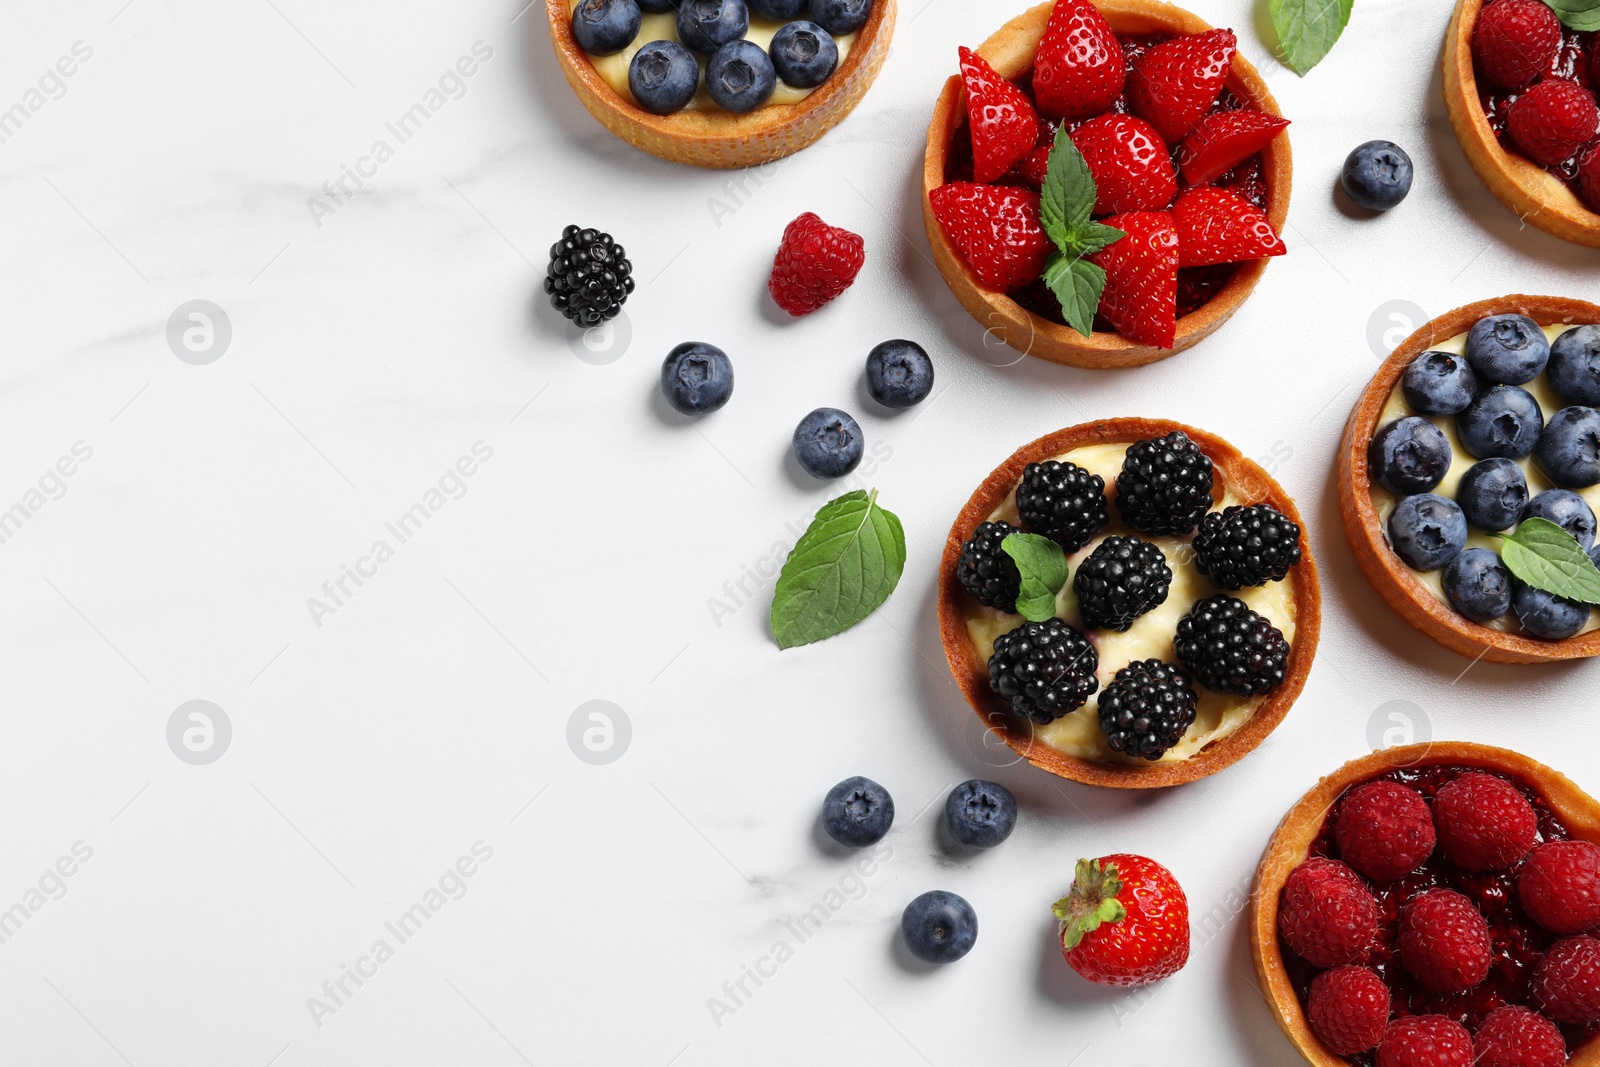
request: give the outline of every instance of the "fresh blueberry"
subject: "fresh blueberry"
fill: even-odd
[[[1537,377],[1545,368],[1550,356],[1550,344],[1542,329],[1531,318],[1516,314],[1501,314],[1480,319],[1468,332],[1465,350],[1466,358],[1478,375],[1487,381],[1513,385],[1521,385]]]
[[[1412,569],[1419,572],[1431,572],[1443,567],[1454,559],[1464,547],[1468,534],[1468,525],[1462,510],[1454,501],[1436,494],[1423,494],[1405,497],[1397,504],[1388,522],[1389,538],[1394,551]]]
[[[707,63],[705,78],[708,91],[714,101],[727,111],[743,114],[753,111],[770,100],[776,87],[776,73],[771,59],[761,47],[751,42],[740,40],[723,45],[715,52]]]
[[[1375,140],[1364,143],[1351,152],[1343,165],[1340,181],[1347,195],[1357,204],[1372,211],[1385,211],[1397,205],[1406,197],[1412,184],[1413,168],[1410,158],[1400,147],[1388,141]]]
[[[637,0],[582,0],[573,11],[571,27],[574,37],[581,48],[590,55],[605,56],[616,54],[628,46],[638,34],[643,17]]]
[[[1448,471],[1452,458],[1452,450],[1446,435],[1434,424],[1419,416],[1406,416],[1385,425],[1375,434],[1369,447],[1369,467],[1381,486],[1392,492],[1404,495],[1429,491],[1438,485]]]
[[[743,38],[748,29],[749,13],[745,0],[684,0],[678,10],[677,29],[680,40],[694,50],[706,54],[714,53],[723,45]]]
[[[977,935],[977,918],[971,906],[964,898],[950,892],[936,890],[922,894],[908,905],[902,915],[901,930],[907,949],[917,958],[929,963],[942,964],[958,960],[971,950]]]
[[[895,811],[893,800],[882,786],[868,778],[856,776],[840,782],[830,789],[824,801],[822,815],[823,827],[830,837],[841,845],[858,848],[874,844],[885,836],[893,823]]]
[[[679,42],[660,40],[645,44],[634,57],[629,67],[629,88],[639,106],[649,112],[659,115],[673,114],[687,106],[696,94],[699,82],[700,68],[692,52]]]
[[[1569,403],[1600,407],[1600,325],[1586,325],[1567,330],[1559,335],[1552,345],[1547,370],[1548,379],[1557,393]]]
[[[1457,418],[1457,431],[1465,450],[1476,458],[1503,457],[1517,459],[1529,455],[1534,449],[1543,431],[1543,414],[1537,402],[1527,391],[1513,385],[1495,385],[1479,394]]]
[[[991,848],[1005,841],[1013,831],[1017,816],[1017,806],[1013,795],[1003,786],[993,782],[973,779],[956,786],[948,796],[945,811],[947,825],[952,837],[961,844],[978,848]]]
[[[809,9],[811,21],[819,25],[828,33],[836,36],[850,33],[860,28],[866,21],[872,10],[873,0],[810,0]]]
[[[1407,367],[1402,376],[1402,390],[1409,406],[1422,415],[1441,416],[1458,414],[1468,406],[1477,391],[1477,377],[1463,356],[1441,351],[1427,351],[1416,357]]]
[[[1542,470],[1558,485],[1574,488],[1587,488],[1600,482],[1600,411],[1588,406],[1571,406],[1563,409],[1552,416],[1536,448],[1535,458]]]
[[[749,6],[753,14],[774,22],[786,23],[799,19],[808,0],[749,0]]]
[[[1590,612],[1589,605],[1567,599],[1517,581],[1512,600],[1512,607],[1524,631],[1538,638],[1548,640],[1561,640],[1577,634],[1588,623]]]
[[[1511,573],[1494,551],[1482,548],[1471,548],[1463,551],[1446,566],[1442,581],[1444,593],[1457,612],[1473,621],[1483,623],[1501,617],[1512,608],[1513,582]]]
[[[1576,493],[1566,489],[1552,489],[1539,494],[1530,501],[1521,518],[1542,518],[1554,523],[1573,535],[1583,548],[1588,549],[1595,543],[1596,529],[1596,516],[1586,501]]]
[[[833,37],[816,24],[808,21],[795,21],[785,25],[775,34],[770,47],[771,58],[779,78],[787,85],[800,89],[813,89],[825,83],[838,65],[838,49]]]
[[[733,390],[734,376],[731,362],[724,352],[710,344],[690,342],[676,346],[667,356],[662,368],[661,388],[670,405],[685,415],[698,415],[716,411],[726,404]]]
[[[880,343],[871,350],[866,362],[866,379],[869,392],[875,400],[886,407],[901,409],[912,407],[926,398],[932,389],[934,374],[932,362],[924,349],[912,341],[897,339]]]
[[[847,413],[837,409],[824,407],[815,409],[802,419],[793,434],[793,451],[801,467],[815,478],[838,478],[853,471],[860,462],[863,454],[863,434],[856,420]]]
[[[1497,457],[1477,462],[1464,473],[1455,497],[1470,523],[1486,531],[1499,532],[1507,529],[1519,521],[1528,503],[1529,493],[1525,475],[1520,465],[1511,459]]]

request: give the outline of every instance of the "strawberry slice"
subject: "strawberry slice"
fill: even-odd
[[[1082,155],[1096,183],[1095,215],[1107,215],[1133,211],[1166,209],[1177,192],[1177,183],[1170,155],[1158,132],[1147,122],[1132,115],[1110,114],[1086,121],[1071,131],[1070,137]]]
[[[933,190],[929,195],[931,208],[942,229],[983,285],[1000,293],[1021,287],[1039,278],[1049,251],[1054,247],[1042,228],[1039,215],[1039,196],[1031,190],[957,182]]]
[[[966,92],[974,162],[974,180],[980,183],[990,183],[1001,177],[1034,148],[1038,133],[1037,112],[1019,87],[1002,78],[982,57],[962,46],[959,50],[961,71]]]
[[[1107,277],[1098,312],[1129,340],[1164,348],[1172,348],[1175,335],[1179,239],[1172,215],[1166,212],[1138,212],[1113,216],[1104,223],[1128,234],[1088,258],[1106,272]]]
[[[1265,147],[1290,121],[1264,112],[1251,110],[1234,110],[1206,115],[1179,146],[1176,156],[1183,178],[1189,185],[1201,185],[1211,182]]]
[[[1175,143],[1190,133],[1214,103],[1226,80],[1236,49],[1236,37],[1230,29],[1214,29],[1204,33],[1174,38],[1153,48],[1135,60],[1128,75],[1128,99],[1133,112],[1151,122],[1169,143]]]
[[[1018,162],[1009,175],[1012,181],[1022,183],[1036,189],[1041,189],[1048,171],[1048,160],[1061,124],[1059,120],[1040,117],[1037,124],[1037,135],[1034,148]]]
[[[1188,267],[1237,262],[1285,254],[1286,248],[1267,217],[1261,210],[1229,191],[1211,186],[1200,186],[1188,190],[1179,196],[1171,211],[1179,241],[1179,266]]]
[[[1072,118],[1093,116],[1107,111],[1122,94],[1127,68],[1120,42],[1102,14],[1089,0],[1057,0],[1037,48],[1032,87],[1039,108],[1049,115]]]

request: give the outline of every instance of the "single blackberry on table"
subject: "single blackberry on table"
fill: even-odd
[[[1201,600],[1179,621],[1174,645],[1179,661],[1199,683],[1214,691],[1249,696],[1270,692],[1284,681],[1290,645],[1273,624],[1235,597],[1219,594]]]
[[[1188,676],[1177,666],[1154,658],[1133,662],[1118,671],[1098,699],[1099,723],[1113,751],[1156,761],[1182,738],[1196,716],[1197,694]]]
[[[1006,537],[1023,531],[1005,522],[986,522],[979,525],[970,539],[963,543],[956,568],[956,576],[963,589],[981,603],[1008,613],[1015,613],[1021,578],[1015,561],[1001,549]]]
[[[1117,482],[1117,505],[1123,521],[1131,529],[1151,535],[1180,535],[1189,533],[1212,506],[1213,463],[1185,432],[1175,431],[1164,437],[1140,441],[1128,448]]]
[[[1104,479],[1073,463],[1052,460],[1028,464],[1016,492],[1017,507],[1024,524],[1029,530],[1054,539],[1068,554],[1080,550],[1108,521]]]
[[[1085,625],[1092,629],[1127,631],[1138,618],[1167,600],[1173,574],[1160,548],[1153,543],[1132,537],[1113,535],[1102,541],[1079,567],[1073,582]]]
[[[1300,526],[1267,503],[1247,506],[1230,506],[1219,512],[1208,513],[1202,520],[1193,542],[1197,568],[1220,588],[1234,590],[1280,580],[1301,560]]]
[[[631,265],[622,246],[615,243],[611,235],[594,229],[568,225],[552,248],[543,289],[556,309],[580,327],[590,328],[615,317],[635,287]]]
[[[988,665],[990,688],[1008,702],[1013,713],[1043,726],[1082,706],[1097,689],[1098,653],[1085,636],[1057,617],[1041,623],[1031,621],[996,638]]]

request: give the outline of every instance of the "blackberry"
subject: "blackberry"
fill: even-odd
[[[1124,523],[1133,530],[1152,535],[1180,535],[1189,533],[1212,506],[1213,463],[1183,431],[1175,431],[1163,437],[1136,442],[1127,451],[1122,469],[1117,479],[1117,507]]]
[[[609,234],[569,224],[552,248],[543,289],[556,309],[580,327],[589,328],[615,317],[636,286],[624,250]]]
[[[1153,543],[1132,537],[1113,535],[1102,541],[1079,567],[1073,582],[1085,625],[1092,629],[1127,631],[1139,617],[1166,601],[1173,575],[1160,548]]]
[[[1179,666],[1156,659],[1133,661],[1119,671],[1100,696],[1098,702],[1099,723],[1113,751],[1156,761],[1183,737],[1196,716],[1197,695],[1189,678]]]
[[[1028,622],[996,639],[988,667],[991,690],[1008,701],[1013,714],[1044,726],[1083,705],[1097,689],[1098,654],[1084,635],[1057,617],[1042,622]]]
[[[1197,569],[1220,588],[1234,590],[1280,580],[1301,560],[1300,526],[1269,504],[1230,506],[1219,512],[1211,512],[1202,519],[1193,543]]]
[[[979,525],[970,539],[963,543],[956,569],[957,579],[965,591],[983,604],[1010,613],[1015,613],[1021,578],[1015,561],[1001,549],[1006,537],[1023,531],[1004,522],[986,522]]]
[[[1024,525],[1031,531],[1054,539],[1068,554],[1081,549],[1108,521],[1104,479],[1072,463],[1051,460],[1027,465],[1016,493],[1016,503]]]
[[[1178,660],[1200,684],[1214,691],[1250,696],[1270,692],[1284,681],[1290,644],[1276,627],[1237,598],[1220,594],[1199,601],[1178,623],[1175,645]]]

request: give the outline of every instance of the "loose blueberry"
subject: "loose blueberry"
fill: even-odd
[[[1531,318],[1516,314],[1501,314],[1480,319],[1468,332],[1465,351],[1467,360],[1480,377],[1487,381],[1520,386],[1538,376],[1545,368],[1550,356],[1550,344],[1542,329]]]
[[[775,22],[786,23],[799,19],[808,0],[749,0],[749,6],[753,14]]]
[[[837,783],[826,795],[822,813],[823,827],[830,837],[841,845],[858,848],[874,844],[885,836],[893,823],[895,811],[893,800],[882,786],[868,778],[856,776]]]
[[[1402,376],[1402,390],[1409,406],[1422,415],[1436,416],[1455,415],[1465,409],[1477,392],[1477,376],[1462,355],[1440,351],[1427,351],[1416,357],[1407,367]]]
[[[713,100],[726,110],[740,114],[754,111],[770,99],[776,87],[776,74],[772,61],[765,51],[756,44],[741,40],[725,44],[714,53],[707,64],[705,76],[707,89]]]
[[[1467,521],[1460,507],[1453,500],[1434,494],[1423,494],[1405,497],[1398,503],[1390,517],[1388,526],[1390,542],[1397,555],[1412,569],[1419,572],[1435,571],[1452,561],[1464,547],[1468,534]]]
[[[793,435],[793,451],[801,467],[815,478],[838,478],[853,471],[862,459],[864,444],[863,434],[856,420],[847,413],[837,409],[824,407],[815,409],[801,420]]]
[[[1373,211],[1385,211],[1399,204],[1407,195],[1412,184],[1413,167],[1409,156],[1398,146],[1389,141],[1375,140],[1360,145],[1347,157],[1341,172],[1341,185],[1352,200],[1359,205]]]
[[[1568,403],[1600,407],[1600,325],[1586,325],[1568,330],[1558,336],[1552,345],[1547,370],[1547,376],[1553,388]]]
[[[853,32],[865,23],[872,10],[872,0],[810,0],[809,9],[811,21],[817,24],[830,34],[837,36]]]
[[[638,34],[643,19],[637,0],[582,0],[573,11],[571,26],[574,38],[582,49],[590,55],[605,56],[616,54],[628,46]]]
[[[1464,473],[1456,494],[1456,499],[1471,524],[1487,531],[1498,532],[1508,529],[1519,521],[1528,503],[1529,495],[1525,474],[1519,464],[1510,459],[1498,457],[1477,462]]]
[[[1536,637],[1547,640],[1561,640],[1577,634],[1588,622],[1590,611],[1589,605],[1566,599],[1517,581],[1512,600],[1512,607],[1524,631]]]
[[[1495,551],[1482,548],[1470,548],[1461,552],[1445,569],[1442,581],[1444,593],[1457,612],[1475,622],[1484,623],[1500,617],[1511,609],[1513,593],[1513,577]]]
[[[1575,537],[1581,546],[1587,549],[1595,543],[1596,529],[1596,516],[1585,500],[1575,492],[1563,489],[1552,489],[1539,494],[1530,501],[1521,518],[1543,518],[1560,526]]]
[[[787,85],[800,89],[813,89],[825,83],[838,65],[838,49],[833,37],[816,24],[808,21],[795,21],[783,26],[772,39],[770,50],[771,58],[779,78]]]
[[[1444,432],[1427,419],[1417,416],[1407,416],[1386,424],[1376,432],[1369,447],[1369,467],[1373,476],[1384,489],[1403,495],[1426,492],[1436,487],[1448,471],[1452,457],[1452,449]]]
[[[961,844],[978,848],[990,848],[1002,843],[1014,831],[1017,815],[1017,806],[1013,795],[1003,786],[993,782],[974,779],[958,785],[948,796],[945,811],[947,825],[952,837]]]
[[[667,356],[662,368],[661,385],[663,393],[671,406],[685,415],[698,415],[716,411],[726,404],[733,390],[734,378],[731,360],[719,349],[706,343],[690,342],[676,346]]]
[[[679,42],[659,40],[645,44],[631,61],[629,72],[629,88],[639,107],[658,115],[674,114],[691,103],[698,89],[700,69],[693,53]]]
[[[903,912],[901,924],[902,935],[908,950],[919,959],[929,963],[942,964],[958,960],[971,950],[977,935],[977,920],[974,910],[964,898],[949,892],[937,890],[925,893],[913,900]]]
[[[678,9],[677,28],[680,41],[696,51],[707,55],[716,52],[720,47],[743,37],[748,30],[749,12],[744,0],[685,0]]]
[[[1540,468],[1558,485],[1581,489],[1600,483],[1600,411],[1588,406],[1571,406],[1563,409],[1552,416],[1536,448],[1535,457]]]
[[[931,391],[934,378],[933,365],[926,351],[919,345],[911,341],[896,339],[880,343],[871,350],[866,362],[866,379],[869,392],[876,401],[887,407],[898,409],[908,408],[924,400]]]
[[[1529,455],[1537,444],[1544,427],[1543,413],[1535,399],[1520,387],[1509,385],[1496,385],[1480,393],[1457,418],[1457,431],[1464,449],[1476,458],[1505,457],[1516,459]]]

